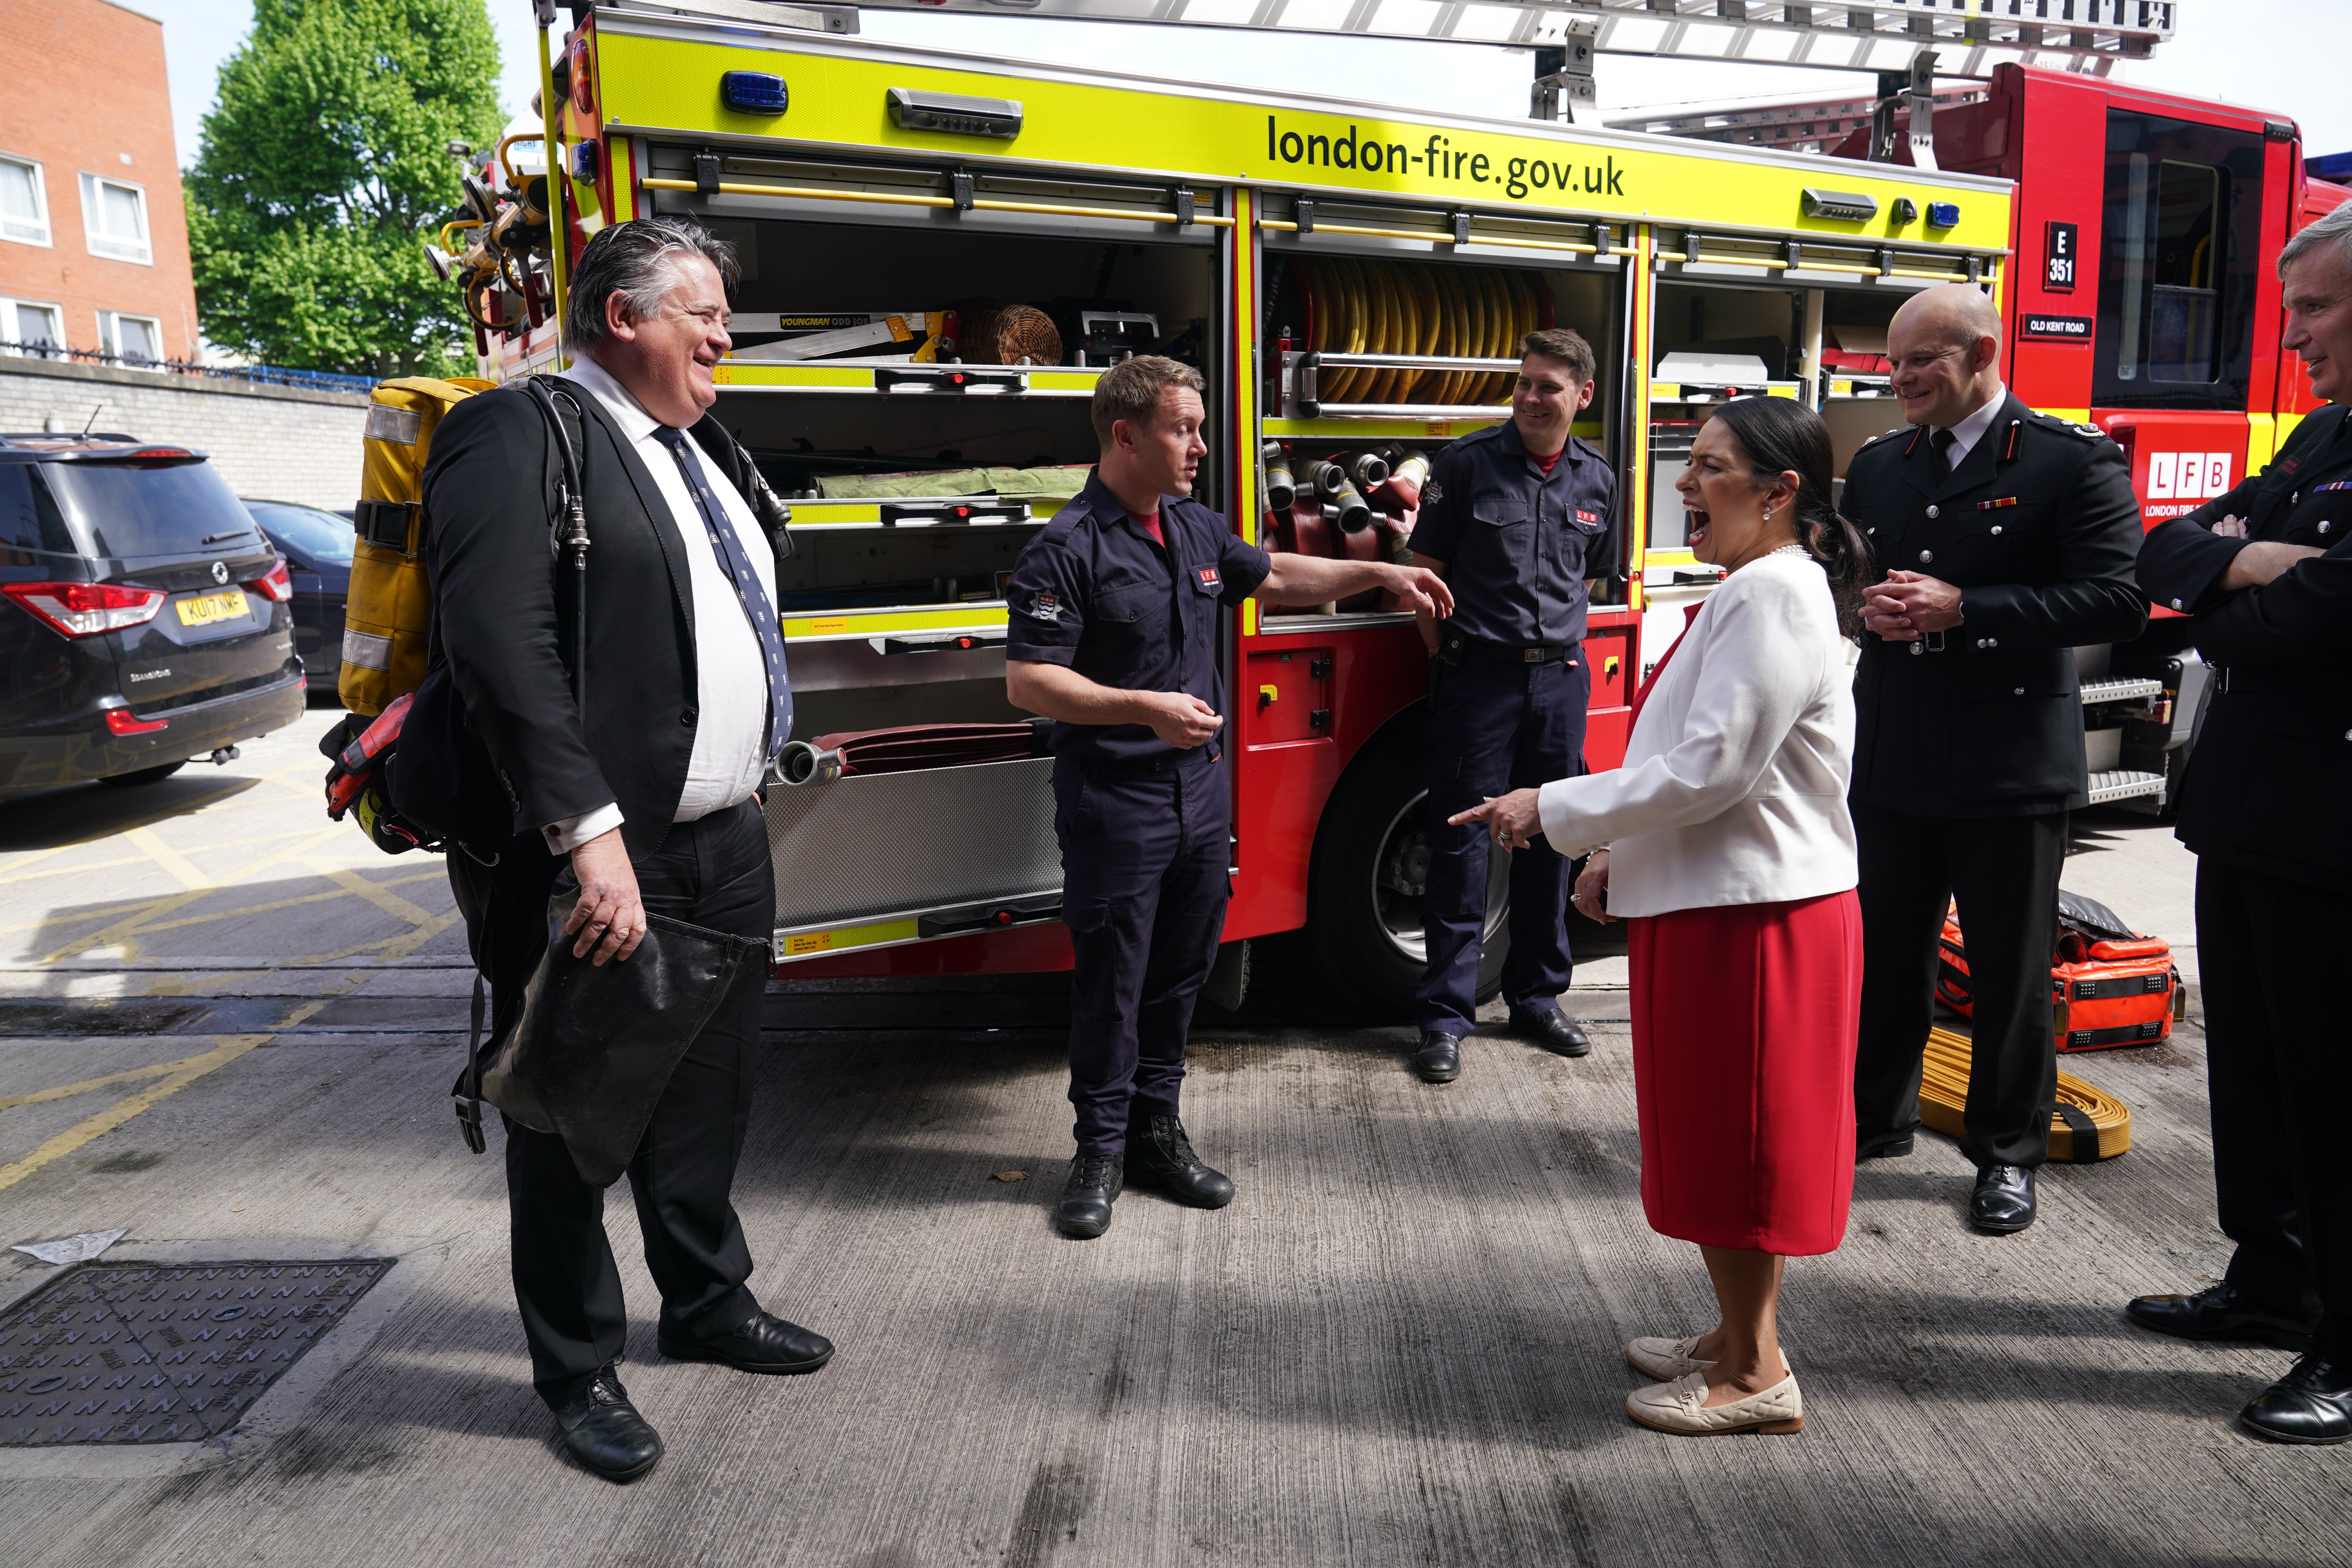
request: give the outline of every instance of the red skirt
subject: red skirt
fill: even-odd
[[[1858,895],[1850,890],[1807,900],[1681,910],[1630,920],[1630,995],[1642,1161],[1641,1185],[1647,1221],[1658,1233],[1706,1246],[1805,1257],[1836,1250],[1847,1224],[1854,1162],[1853,1073],[1863,963]]]

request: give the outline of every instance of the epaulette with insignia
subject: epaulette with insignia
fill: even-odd
[[[2035,422],[2045,426],[2069,434],[2098,440],[2106,440],[2111,438],[2106,431],[2095,425],[2069,420],[2036,410],[2032,412]]]
[[[1895,427],[1875,437],[1871,437],[1863,444],[1863,450],[1892,437],[1907,434],[1916,427],[1907,424]]]

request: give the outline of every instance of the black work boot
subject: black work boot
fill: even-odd
[[[1441,1029],[1424,1028],[1420,1035],[1413,1060],[1414,1069],[1424,1081],[1434,1083],[1451,1082],[1458,1078],[1461,1070],[1459,1037]]]
[[[1232,1201],[1235,1188],[1231,1179],[1206,1165],[1192,1149],[1178,1116],[1156,1113],[1142,1124],[1130,1125],[1128,1139],[1128,1156],[1132,1175],[1139,1185],[1150,1185],[1179,1202],[1202,1208],[1216,1209]]]
[[[1057,1226],[1066,1236],[1087,1239],[1098,1237],[1109,1227],[1112,1207],[1124,1185],[1123,1156],[1118,1153],[1087,1155],[1081,1153],[1075,1158],[1055,1215]]]

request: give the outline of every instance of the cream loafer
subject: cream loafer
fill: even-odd
[[[1802,1426],[1801,1397],[1792,1372],[1771,1388],[1713,1408],[1705,1405],[1709,1391],[1703,1373],[1691,1373],[1670,1382],[1635,1390],[1625,1400],[1627,1413],[1637,1422],[1654,1430],[1683,1435],[1725,1435],[1751,1432],[1772,1434],[1797,1433]]]
[[[1677,1341],[1654,1336],[1638,1337],[1627,1345],[1625,1354],[1630,1364],[1654,1379],[1667,1383],[1714,1365],[1713,1361],[1697,1359],[1690,1353],[1703,1335],[1694,1335]]]
[[[1655,1336],[1639,1337],[1626,1346],[1626,1358],[1632,1365],[1657,1381],[1669,1382],[1695,1372],[1703,1372],[1716,1363],[1696,1358],[1690,1353],[1703,1335],[1694,1335],[1676,1342]],[[1784,1371],[1789,1366],[1783,1355]]]

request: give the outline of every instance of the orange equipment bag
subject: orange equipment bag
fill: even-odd
[[[2053,957],[2052,991],[2055,1046],[2059,1051],[2081,1051],[2153,1044],[2168,1037],[2173,1023],[2186,1014],[2186,993],[2165,941],[2135,932],[2102,903],[2063,891],[2060,896],[2060,936]],[[1971,1016],[1969,970],[1957,914],[1948,912],[1941,933],[1937,995],[1961,1016]]]

